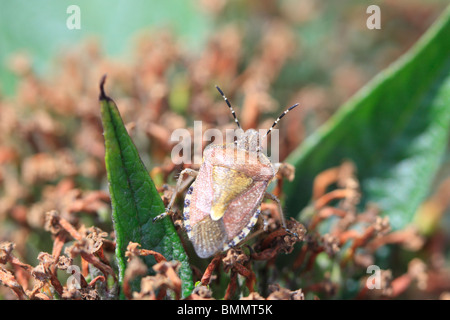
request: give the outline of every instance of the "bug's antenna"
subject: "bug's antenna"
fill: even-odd
[[[263,140],[270,134],[273,129],[282,118],[290,111],[299,105],[300,104],[296,103],[281,114],[275,121],[271,127],[262,138],[261,140]]]
[[[239,122],[236,116],[235,112],[232,107],[228,99],[224,94],[222,90],[216,85],[216,87],[219,92],[220,93],[227,104],[229,108],[233,115],[235,121],[239,129],[241,129],[240,123]]]

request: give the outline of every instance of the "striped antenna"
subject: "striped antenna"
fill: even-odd
[[[281,114],[275,121],[271,127],[262,138],[261,140],[263,140],[270,134],[273,129],[282,118],[290,111],[299,105],[300,104],[296,103]]]
[[[241,129],[240,123],[239,122],[236,116],[235,112],[232,107],[228,99],[224,94],[222,90],[216,85],[216,87],[219,92],[220,93],[227,104],[230,110],[233,115],[235,121],[239,129]]]

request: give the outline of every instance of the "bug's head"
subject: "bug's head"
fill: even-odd
[[[238,148],[250,151],[254,151],[255,152],[260,151],[261,147],[261,137],[258,131],[257,131],[253,129],[249,129],[243,133],[236,141],[235,143]]]
[[[235,143],[236,143],[237,147],[250,151],[258,152],[261,151],[261,144],[264,139],[270,134],[273,129],[277,124],[287,113],[293,109],[298,106],[298,103],[292,106],[282,113],[275,121],[265,134],[261,137],[257,130],[249,129],[239,136]],[[222,96],[225,101],[230,109],[232,113],[239,130],[242,132],[241,127],[234,111],[230,103],[227,98],[224,94],[222,90],[217,86],[216,87],[217,89]]]

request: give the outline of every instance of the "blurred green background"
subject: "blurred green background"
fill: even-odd
[[[14,78],[7,66],[10,55],[19,51],[27,52],[32,58],[36,70],[41,73],[48,71],[52,61],[61,50],[76,47],[87,37],[94,37],[100,42],[105,54],[113,56],[126,58],[130,51],[133,37],[138,32],[144,29],[161,28],[169,28],[185,42],[186,46],[194,50],[200,49],[212,27],[212,20],[206,12],[202,12],[196,2],[171,0],[165,1],[147,1],[143,0],[119,1],[84,0],[80,1],[59,1],[45,0],[33,2],[24,0],[12,1],[6,1],[2,0],[0,14],[0,58],[2,62],[1,77],[3,90],[7,93],[13,92],[15,83]],[[74,4],[80,7],[81,15],[81,29],[67,29],[66,22],[71,14],[66,12],[68,7]]]
[[[213,0],[179,1],[175,0],[159,1],[134,0],[130,1],[103,1],[99,0],[61,1],[43,0],[32,2],[24,0],[10,1],[2,0],[0,14],[0,51],[2,92],[11,93],[15,86],[14,78],[8,67],[8,59],[12,53],[24,51],[31,56],[35,68],[40,74],[49,69],[55,56],[62,50],[76,47],[87,37],[94,37],[100,42],[103,52],[107,55],[129,59],[134,37],[141,31],[162,28],[169,28],[186,49],[195,53],[203,49],[207,39],[227,24],[236,24],[244,36],[244,65],[257,49],[255,45],[269,22],[283,19],[295,32],[294,68],[289,65],[285,70],[277,85],[288,89],[317,83],[329,84],[338,67],[356,65],[363,69],[356,72],[355,87],[349,89],[352,94],[360,84],[367,81],[408,49],[444,9],[448,2],[444,0],[414,1],[345,1],[341,2],[304,0],[260,1],[233,1]],[[382,30],[368,30],[366,26],[367,8],[371,3],[381,6]],[[81,30],[69,30],[65,24],[70,15],[66,11],[71,4],[79,5],[81,12]],[[339,105],[341,101],[333,101],[332,105]]]

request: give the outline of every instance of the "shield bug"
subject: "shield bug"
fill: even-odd
[[[281,118],[299,104],[295,104],[281,114],[262,138],[255,129],[246,130],[234,143],[218,144],[210,144],[204,151],[202,163],[199,171],[185,169],[180,173],[174,193],[165,212],[154,219],[154,222],[170,213],[178,192],[182,189],[183,180],[186,174],[195,180],[188,189],[185,197],[183,216],[185,230],[198,256],[202,258],[206,258],[235,246],[245,239],[257,221],[261,211],[260,207],[264,197],[277,202],[283,227],[286,227],[279,198],[267,191],[268,185],[275,177],[280,164],[272,164],[269,158],[262,152],[261,141],[268,136]],[[238,119],[230,103],[220,88],[216,86],[232,113],[237,126],[241,129]]]

